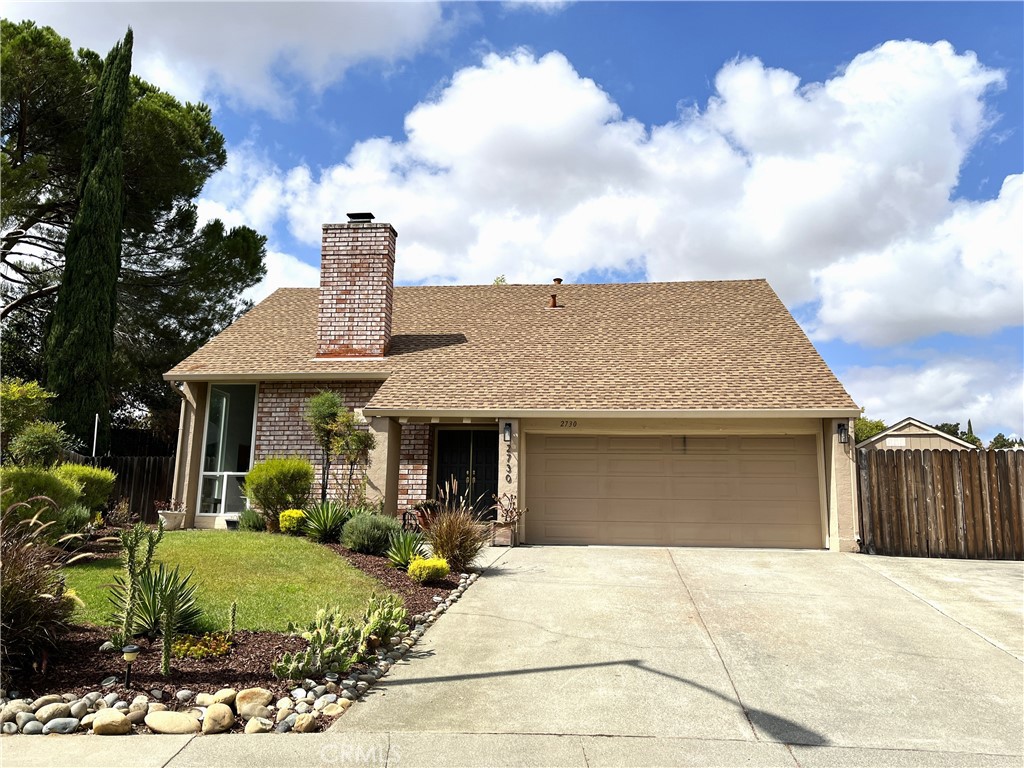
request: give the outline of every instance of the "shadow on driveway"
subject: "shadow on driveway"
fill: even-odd
[[[797,723],[770,712],[745,707],[739,701],[687,678],[658,670],[637,659],[621,659],[623,660],[525,668],[495,672],[469,673],[413,679],[386,679],[383,683],[385,687],[394,687],[519,676],[585,669],[627,666],[670,679],[709,694],[740,709],[750,724],[756,738],[758,729],[768,735],[770,740],[788,744],[807,746],[827,746],[831,743],[824,736]]]

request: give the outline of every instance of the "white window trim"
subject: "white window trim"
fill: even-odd
[[[223,508],[227,495],[226,490],[226,484],[229,477],[243,477],[248,473],[230,472],[207,472],[201,468],[197,498],[197,516],[201,515],[205,519],[222,518],[228,520],[238,520],[238,513],[224,513]],[[209,476],[221,478],[221,508],[219,512],[205,512],[202,508],[202,496],[203,480]],[[209,413],[212,400],[211,393],[214,385],[252,385],[252,381],[219,381],[209,382],[204,413],[201,462],[205,464],[205,454],[207,435],[209,423]],[[249,467],[252,468],[255,458],[255,444],[257,429],[257,420],[260,392],[260,382],[256,382],[254,400],[252,426],[252,435],[250,447]],[[248,504],[246,499],[246,508]]]

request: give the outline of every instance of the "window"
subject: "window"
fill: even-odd
[[[256,391],[256,385],[233,385],[211,384],[210,390],[203,460],[203,469],[199,510],[200,514],[223,514],[238,515],[245,507],[245,498],[240,485],[252,462]]]

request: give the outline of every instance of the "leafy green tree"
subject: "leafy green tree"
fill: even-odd
[[[855,433],[855,443],[858,444],[873,437],[886,429],[884,421],[879,419],[857,418],[854,425]]]
[[[1024,439],[1008,437],[1001,432],[993,437],[988,446],[988,449],[1009,449],[1019,447],[1024,447]]]
[[[945,433],[970,443],[974,445],[978,448],[982,448],[983,444],[979,437],[974,435],[972,426],[969,420],[967,431],[960,430],[960,423],[943,423],[932,425],[937,429]]]
[[[344,410],[344,405],[339,394],[330,390],[318,392],[307,400],[303,416],[311,428],[316,443],[321,452],[321,502],[326,502],[329,474],[336,435],[335,426],[339,416]]]
[[[147,424],[175,432],[179,399],[159,376],[215,335],[250,305],[239,296],[264,276],[265,239],[247,226],[229,229],[216,219],[200,226],[194,201],[211,175],[227,163],[223,137],[212,124],[211,110],[204,104],[184,104],[139,78],[131,77],[124,133],[123,153],[125,186],[130,192],[125,201],[111,385],[111,403],[117,423],[132,421],[138,412],[148,412]],[[79,189],[87,124],[103,68],[101,57],[85,49],[74,52],[68,40],[47,27],[1,20],[0,25],[0,69],[3,73],[2,104],[2,237],[0,241],[4,304],[0,349],[6,373],[28,379],[43,379],[43,342],[64,272],[65,240],[81,203]]]
[[[34,381],[26,381],[18,377],[4,376],[0,381],[0,432],[5,447],[9,440],[16,436],[30,423],[42,420],[48,411],[50,400],[55,396]]]
[[[346,503],[350,504],[354,501],[352,494],[355,468],[360,465],[364,465],[368,462],[370,452],[376,447],[376,441],[375,436],[357,422],[354,413],[350,410],[343,410],[337,418],[333,426],[334,433],[333,450],[336,454],[344,458],[348,466],[348,472],[346,485],[345,498]]]
[[[123,41],[115,45],[108,55],[93,103],[86,133],[78,195],[81,202],[65,242],[65,268],[45,347],[46,382],[56,396],[53,409],[74,435],[83,441],[92,429],[94,414],[99,414],[98,447],[105,449],[109,443],[110,413],[110,379],[113,357],[113,343],[117,309],[117,282],[120,270],[122,229],[124,216],[123,139],[128,102],[133,36],[130,28]]]

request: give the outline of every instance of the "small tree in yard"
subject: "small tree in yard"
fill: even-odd
[[[857,418],[854,425],[855,437],[855,443],[858,444],[884,431],[886,427],[883,420],[877,419]]]
[[[375,436],[366,429],[360,427],[352,411],[344,410],[337,418],[334,424],[334,435],[333,450],[338,455],[344,458],[348,465],[348,471],[345,495],[345,500],[348,505],[352,502],[352,491],[355,469],[357,465],[365,465],[368,460],[370,452],[375,448],[376,444]]]
[[[304,415],[305,419],[310,426],[316,443],[321,451],[321,502],[325,502],[327,498],[327,488],[333,447],[336,436],[335,431],[335,425],[339,416],[344,410],[344,406],[340,396],[334,391],[321,391],[307,400]]]

